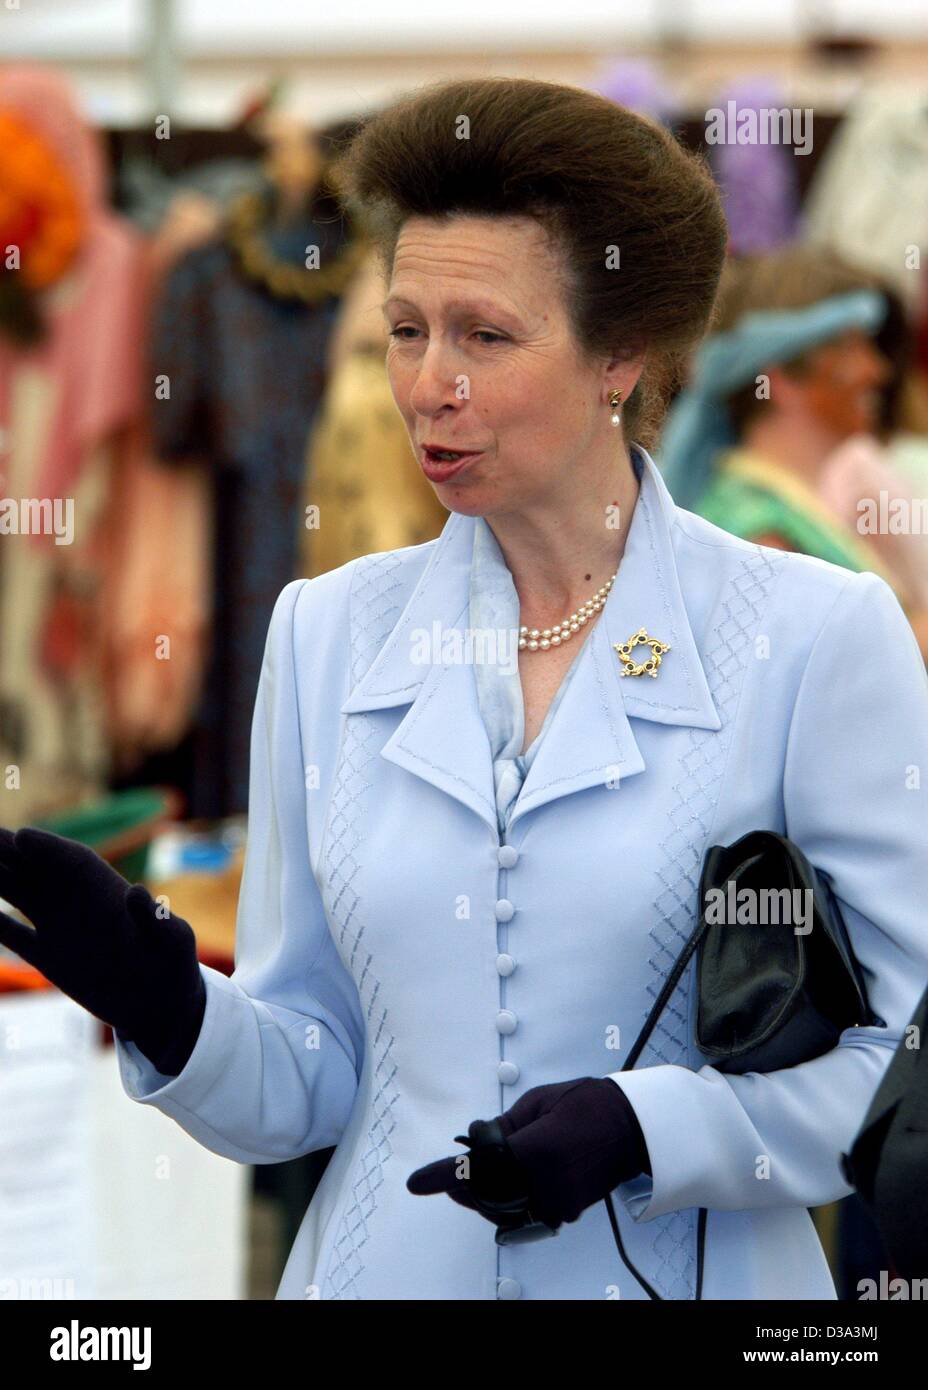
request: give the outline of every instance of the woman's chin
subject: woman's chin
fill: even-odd
[[[489,499],[460,495],[463,490],[458,490],[459,496],[445,495],[445,493],[451,494],[453,489],[436,489],[439,501],[451,512],[469,516],[484,516],[492,509]]]
[[[462,478],[460,482],[450,479],[442,484],[431,480],[431,485],[438,499],[449,511],[471,516],[482,515],[495,507],[489,489],[479,484],[471,485]]]

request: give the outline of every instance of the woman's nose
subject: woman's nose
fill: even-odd
[[[424,416],[433,414],[444,405],[458,403],[469,396],[468,384],[461,374],[453,372],[449,354],[440,350],[442,345],[432,342],[422,357],[415,381],[409,393],[409,403],[416,412]]]

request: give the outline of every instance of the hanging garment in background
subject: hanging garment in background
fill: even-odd
[[[113,772],[122,779],[135,772],[145,758],[175,748],[189,728],[200,698],[211,637],[212,571],[212,481],[202,467],[179,469],[165,466],[151,455],[147,430],[141,430],[128,451],[123,468],[114,479],[112,507],[119,524],[110,529],[111,547],[105,570],[103,601],[108,615],[107,636],[103,658],[103,688]]]
[[[423,543],[438,537],[449,515],[420,469],[403,422],[394,402],[384,364],[382,347],[357,348],[343,358],[328,387],[323,408],[308,451],[307,477],[298,572],[294,577],[314,577],[365,554]],[[318,518],[306,510],[318,506]]]
[[[222,236],[184,256],[166,277],[152,319],[151,372],[169,384],[169,392],[153,408],[154,441],[158,458],[189,461],[205,466],[213,487],[213,610],[210,655],[194,732],[194,768],[188,814],[210,818],[243,813],[247,808],[250,725],[268,625],[275,600],[296,570],[307,436],[325,385],[325,352],[339,300],[331,295],[314,304],[274,296],[264,285],[246,277],[231,246]],[[304,219],[266,232],[266,243],[278,260],[303,268],[308,245],[320,246],[323,265],[340,250],[344,240],[337,225]]]
[[[188,791],[189,773],[154,771],[164,749],[173,754],[190,727],[200,699],[211,638],[213,498],[211,477],[204,466],[179,469],[155,458],[151,427],[155,382],[148,381],[145,415],[127,443],[123,465],[113,480],[112,510],[117,523],[108,530],[110,545],[105,567],[103,600],[108,617],[103,687],[114,780],[136,786],[151,780],[181,781]],[[146,332],[150,324],[152,309],[167,273],[186,251],[209,240],[209,232],[198,235],[193,226],[182,233],[170,222],[146,243],[138,284]]]
[[[92,797],[104,789],[111,764],[101,689],[101,664],[108,635],[103,574],[115,519],[110,505],[112,481],[124,464],[127,440],[142,414],[139,279],[144,244],[139,234],[106,206],[106,161],[101,137],[85,120],[71,85],[56,73],[32,66],[11,66],[0,72],[0,111],[16,117],[41,139],[78,195],[82,212],[81,241],[74,261],[38,298],[45,338],[27,347],[7,337],[0,338],[0,496],[62,503],[60,545],[49,532],[0,535],[0,768],[16,768],[19,776],[0,780],[0,822],[13,827]],[[73,536],[67,527],[68,505],[73,507]]]

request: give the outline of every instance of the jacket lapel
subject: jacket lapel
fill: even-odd
[[[528,773],[510,822],[558,796],[596,785],[611,784],[646,770],[630,719],[716,730],[722,725],[711,696],[682,595],[673,546],[676,507],[654,462],[638,445],[641,456],[640,489],[616,580],[605,605],[587,639],[575,672]],[[656,676],[624,676],[614,644],[627,642],[640,629],[670,645]],[[643,663],[651,651],[641,644],[632,651],[634,661]]]
[[[638,445],[641,488],[615,583],[585,644],[572,678],[540,746],[513,811],[511,822],[553,799],[596,785],[611,784],[646,770],[630,719],[716,730],[721,727],[684,604],[672,545],[676,508],[654,462]],[[469,622],[469,581],[475,519],[452,513],[406,607],[375,661],[340,709],[347,714],[411,704],[380,754],[464,803],[496,830],[495,790],[489,743],[480,713],[472,662],[456,660],[448,642],[462,639]],[[656,678],[621,676],[622,666],[613,644],[627,642],[640,627],[670,646]],[[649,654],[648,647],[638,646],[632,656],[642,662]],[[429,659],[422,661],[423,634],[429,634]]]
[[[452,512],[402,614],[376,659],[340,709],[347,714],[393,707],[412,702],[408,711],[381,750],[381,756],[437,787],[469,807],[496,831],[495,791],[490,745],[479,709],[473,666],[453,659],[452,643],[466,631],[469,621],[470,568],[473,546],[474,519]],[[422,660],[424,646],[429,659]]]

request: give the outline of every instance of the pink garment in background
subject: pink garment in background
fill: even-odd
[[[109,525],[105,528],[106,550],[101,557],[101,603],[106,616],[103,683],[115,772],[128,774],[146,755],[173,746],[186,734],[200,698],[211,637],[212,601],[212,478],[208,469],[190,461],[185,467],[159,462],[153,451],[148,410],[125,436],[120,468],[114,472]],[[149,313],[159,282],[173,264],[169,251],[156,238],[148,244],[139,269],[139,298],[147,340]]]
[[[112,460],[107,506],[88,535],[77,518],[75,545],[57,548],[52,537],[39,533],[17,538],[66,572],[71,566],[97,575],[97,588],[86,613],[62,602],[44,618],[72,652],[75,666],[94,671],[114,772],[127,772],[147,753],[174,745],[187,730],[199,695],[210,625],[211,507],[206,476],[161,465],[151,451],[149,414],[154,386],[145,380],[149,311],[156,282],[172,258],[107,205],[108,172],[103,137],[84,117],[77,94],[67,79],[41,66],[0,65],[0,107],[16,114],[43,138],[69,174],[84,206],[86,233],[77,257],[63,278],[72,283],[64,297],[49,290],[44,309],[49,330],[43,342],[26,350],[0,338],[0,430],[9,428],[12,383],[18,372],[34,369],[54,384],[53,406],[38,462],[23,492],[38,498],[70,497],[101,447]],[[170,637],[170,660],[158,659],[163,637]],[[37,632],[36,650],[46,649]]]
[[[15,64],[0,68],[0,108],[21,117],[46,142],[70,177],[81,198],[87,227],[77,258],[68,273],[81,275],[81,292],[49,316],[50,331],[43,342],[25,350],[0,339],[0,427],[9,417],[9,383],[15,365],[29,362],[49,373],[59,385],[56,410],[32,495],[41,498],[67,497],[94,447],[137,418],[142,407],[142,312],[139,268],[145,245],[141,233],[108,208],[106,159],[101,135],[86,121],[71,83],[61,75],[40,66]],[[49,537],[33,533],[32,544],[49,544]]]
[[[152,456],[146,429],[129,442],[122,467],[115,481],[112,502],[113,525],[107,529],[111,548],[104,567],[102,605],[106,613],[103,683],[115,772],[128,774],[145,755],[174,746],[186,734],[200,697],[211,635],[212,481],[206,468],[165,466]],[[171,639],[166,652],[163,638]]]
[[[818,490],[822,500],[836,516],[872,545],[888,568],[897,575],[920,607],[928,607],[928,537],[913,527],[908,533],[893,534],[888,531],[866,532],[859,530],[864,513],[858,504],[864,499],[871,499],[879,511],[881,490],[887,494],[886,507],[895,497],[910,503],[916,498],[910,479],[893,465],[886,450],[875,437],[860,433],[848,439],[830,454],[819,477]]]

